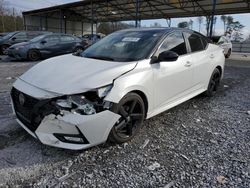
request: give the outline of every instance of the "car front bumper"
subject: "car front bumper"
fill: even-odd
[[[95,114],[91,115],[83,115],[64,110],[60,110],[60,114],[56,115],[52,113],[48,115],[46,115],[38,125],[26,125],[25,122],[17,109],[19,109],[14,105],[18,102],[12,96],[12,104],[13,110],[17,117],[17,122],[30,134],[34,137],[38,139],[44,144],[51,146],[68,149],[77,150],[85,149],[102,143],[107,142],[106,141],[113,126],[119,119],[121,116],[109,110],[105,110]],[[17,84],[13,84],[18,88],[22,84],[24,88],[32,87],[30,85],[27,87],[27,83],[23,83],[19,80]],[[74,138],[81,139],[81,142],[73,141],[67,138]],[[38,88],[34,89],[36,96]],[[34,130],[31,126],[35,126]]]
[[[8,56],[9,56],[19,60],[26,59],[27,57],[27,52],[23,51],[10,48],[7,50]]]

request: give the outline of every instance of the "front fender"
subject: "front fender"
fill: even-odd
[[[137,91],[141,91],[146,96],[148,103],[148,112],[150,112],[153,107],[153,94],[154,90],[153,83],[153,73],[150,64],[145,62],[139,62],[135,69],[121,76],[114,81],[113,87],[109,94],[106,96],[104,100],[112,102],[117,103],[128,93],[137,90]]]

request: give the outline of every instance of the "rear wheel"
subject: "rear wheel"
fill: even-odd
[[[9,48],[9,45],[2,45],[1,48],[1,52],[3,55],[7,55],[8,53],[7,49]]]
[[[224,56],[227,58],[229,58],[231,54],[231,49],[229,49],[227,54]]]
[[[220,83],[221,75],[221,74],[218,68],[216,68],[213,72],[210,79],[207,90],[205,93],[206,96],[210,97],[214,96],[218,89]]]
[[[134,93],[129,93],[124,97],[123,97],[119,103],[113,107],[113,111],[121,116],[112,129],[109,136],[109,140],[116,143],[121,143],[126,142],[132,139],[140,130],[143,124],[143,121],[145,117],[145,107],[144,103],[142,99],[138,94]]]
[[[41,55],[39,51],[37,50],[30,50],[28,53],[28,59],[32,61],[37,61],[37,60],[41,59]]]

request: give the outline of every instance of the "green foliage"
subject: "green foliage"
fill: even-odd
[[[0,22],[0,33],[5,32],[10,32],[18,30],[23,30],[23,20],[21,16],[17,16],[3,15],[2,17],[1,15]]]

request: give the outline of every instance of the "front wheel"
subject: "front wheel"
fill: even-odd
[[[8,55],[8,51],[7,50],[9,47],[9,45],[2,45],[1,48],[1,53],[4,55]]]
[[[210,97],[214,96],[218,89],[220,83],[221,75],[221,74],[218,68],[216,68],[213,72],[210,79],[207,90],[205,93],[206,96]]]
[[[37,50],[30,50],[28,53],[28,59],[32,61],[37,61],[41,59],[41,55],[39,51]]]
[[[140,130],[143,124],[143,121],[145,117],[145,107],[144,103],[142,99],[138,94],[134,93],[129,93],[124,97],[123,97],[119,103],[113,107],[113,111],[121,116],[112,129],[109,136],[109,140],[116,143],[123,143],[128,141],[132,139]]]

